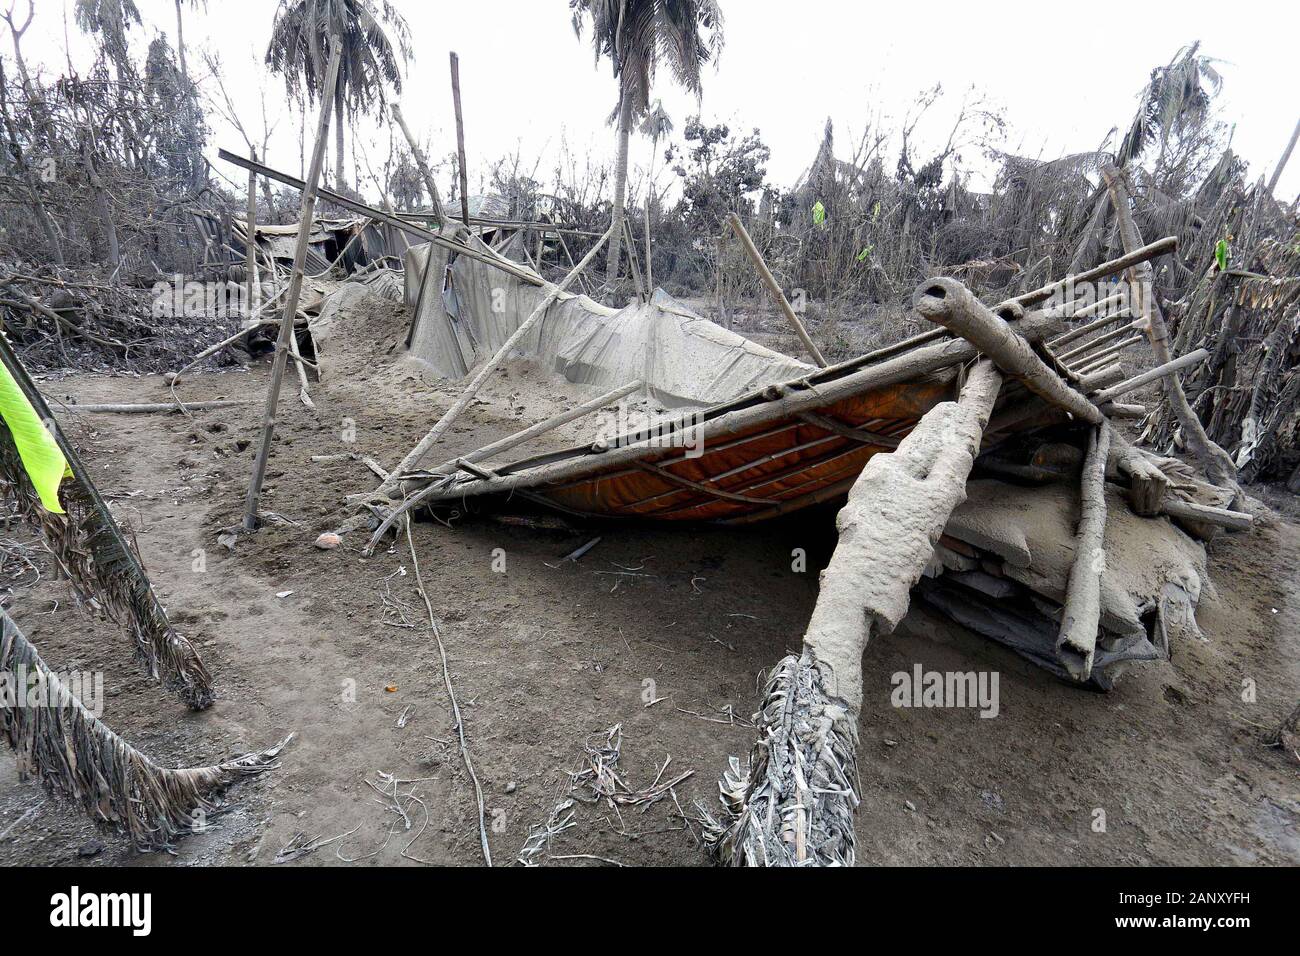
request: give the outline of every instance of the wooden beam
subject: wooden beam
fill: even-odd
[[[273,438],[280,390],[289,353],[309,243],[335,90],[338,81],[341,41],[338,36],[332,36],[330,44],[331,53],[326,72],[326,81],[321,94],[321,105],[312,160],[302,201],[295,255],[282,315],[273,363],[271,383],[268,389],[261,439],[246,500],[243,525],[246,532],[257,529],[259,500]]]
[[[453,51],[450,54],[450,69],[457,141],[459,181],[461,196],[462,218],[463,224],[468,228],[470,224],[467,169],[459,72],[459,62],[457,53]]]
[[[1209,355],[1208,350],[1201,348],[1121,382],[1095,394],[1092,398],[1099,404],[1110,401],[1119,396],[1156,380],[1171,376],[1181,370],[1202,363]]]
[[[1024,339],[1003,320],[984,306],[960,283],[953,279],[939,278],[924,282],[914,294],[914,306],[923,317],[942,326],[965,339],[994,361],[1001,370],[1019,381],[1029,390],[1086,422],[1096,425],[1105,420],[1099,409],[1049,368]]]
[[[1105,421],[1091,431],[1081,479],[1081,515],[1074,542],[1074,558],[1068,577],[1063,613],[1056,643],[1056,654],[1075,681],[1085,682],[1090,678],[1101,616],[1101,582],[1105,567],[1104,535],[1107,515],[1105,488],[1105,471],[1109,452],[1111,428]]]
[[[439,193],[432,172],[418,143],[412,134],[405,121],[399,104],[394,103],[390,109],[407,142],[418,170],[430,195],[435,220],[440,226],[444,220],[444,215]]]
[[[777,503],[776,499],[757,498],[733,493],[697,482],[674,473],[655,464],[643,461],[636,461],[635,466],[640,469],[685,488],[720,499],[748,504],[773,505]]]
[[[842,423],[821,414],[809,412],[798,416],[803,420],[817,427],[849,439],[866,444],[894,448],[898,446],[902,439],[862,428],[856,428]]]

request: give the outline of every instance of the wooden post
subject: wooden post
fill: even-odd
[[[1162,380],[1164,394],[1189,446],[1212,483],[1233,489],[1238,498],[1241,493],[1236,478],[1236,466],[1224,450],[1211,440],[1187,399],[1177,374],[1170,374]],[[1139,313],[1147,322],[1147,329],[1157,365],[1166,367],[1172,362],[1168,334],[1161,308],[1155,297],[1153,270],[1148,262],[1144,261],[1129,269],[1129,277],[1139,300]],[[1118,229],[1125,249],[1131,252],[1137,250],[1143,241],[1132,216],[1127,189],[1118,170],[1107,166],[1102,171],[1116,213]]]
[[[423,153],[408,127],[405,121],[399,105],[395,103],[392,106],[392,113],[408,143],[414,160],[430,194],[432,207],[437,221],[440,226],[444,223],[444,214],[437,186]],[[460,147],[463,157],[463,142]]]
[[[1086,422],[1098,425],[1105,420],[1103,413],[1081,393],[1070,386],[1039,358],[1024,338],[1005,321],[988,310],[958,281],[946,278],[935,278],[920,285],[913,297],[914,308],[920,315],[962,337],[994,361],[1001,370],[1021,382],[1027,389]]]
[[[470,224],[467,165],[463,126],[463,118],[459,74],[459,63],[458,56],[453,50],[450,54],[450,67],[457,141],[459,182],[460,186],[463,224],[468,228]]]
[[[1068,577],[1066,597],[1055,651],[1062,664],[1075,680],[1085,683],[1091,674],[1101,615],[1101,580],[1105,567],[1104,535],[1106,522],[1105,472],[1109,453],[1111,429],[1106,421],[1091,431],[1081,479],[1081,514],[1076,533],[1074,558]]]
[[[246,292],[245,315],[251,319],[257,307],[255,291],[259,289],[256,235],[256,173],[250,169],[248,177],[246,234],[247,242],[246,265]],[[250,146],[252,161],[257,162],[257,150]]]
[[[530,314],[473,378],[453,405],[421,440],[392,471],[389,478],[379,489],[379,494],[386,494],[399,486],[401,475],[413,470],[469,404],[479,389],[552,304],[590,263],[615,229],[612,225],[577,265],[558,285],[552,287]]]
[[[326,148],[330,117],[339,71],[341,40],[336,36],[331,38],[326,82],[321,94],[321,107],[311,165],[303,193],[295,255],[289,284],[283,308],[273,365],[271,382],[268,391],[261,440],[247,497],[243,525],[246,531],[256,530],[258,523],[258,505],[273,436],[280,389],[287,363],[303,278],[320,177]]]
[[[773,299],[778,305],[784,316],[817,364],[823,368],[829,364],[810,336],[794,311],[739,218],[735,213],[730,213],[727,220],[733,231],[741,242]]]
[[[974,365],[956,402],[942,402],[927,412],[893,452],[877,454],[867,462],[836,519],[839,542],[821,578],[821,589],[804,637],[802,655],[785,657],[774,670],[758,719],[760,738],[753,751],[747,780],[725,775],[721,785],[725,804],[734,811],[734,825],[724,831],[706,829],[706,838],[727,863],[753,866],[854,865],[853,811],[857,804],[856,752],[858,719],[863,699],[862,656],[869,639],[891,632],[908,612],[910,592],[933,557],[934,546],[956,507],[965,500],[967,481],[1004,377],[988,359]]]
[[[639,259],[629,221],[624,217],[622,234],[627,246],[629,269],[633,279],[635,291],[639,300],[649,301],[649,297],[643,287]]]
[[[1202,348],[1116,384],[1096,393],[1092,399],[1098,404],[1103,404],[1131,391],[1158,379],[1168,380],[1180,370],[1200,364],[1209,356],[1208,350]]]

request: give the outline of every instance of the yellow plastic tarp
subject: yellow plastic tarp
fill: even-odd
[[[11,433],[25,469],[45,508],[53,513],[64,514],[58,498],[59,485],[63,477],[70,473],[65,459],[55,440],[7,368],[0,364],[0,414]]]

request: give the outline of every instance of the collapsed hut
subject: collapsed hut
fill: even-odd
[[[1133,375],[1122,359],[1137,342],[1163,335],[1149,285],[1149,264],[1176,251],[1174,238],[1140,245],[1098,267],[989,306],[954,279],[930,279],[917,288],[912,305],[932,330],[834,365],[822,358],[750,242],[746,247],[770,292],[816,362],[811,364],[763,347],[694,313],[660,290],[617,310],[570,289],[610,236],[606,233],[558,284],[508,253],[522,230],[490,237],[450,222],[433,229],[320,189],[320,196],[403,235],[402,268],[358,276],[309,311],[300,297],[314,219],[307,203],[290,269],[272,395],[290,356],[306,384],[296,327],[309,336],[315,358],[328,364],[332,320],[349,296],[402,297],[409,311],[405,360],[419,362],[435,377],[465,381],[461,396],[375,489],[352,497],[355,514],[339,531],[369,535],[369,550],[415,511],[455,507],[471,499],[488,508],[541,507],[581,518],[735,524],[767,521],[825,503],[840,503],[837,546],[801,649],[774,667],[756,721],[760,735],[747,765],[735,759],[721,780],[723,812],[707,834],[720,861],[745,865],[852,864],[862,652],[867,640],[893,631],[914,597],[1072,684],[1108,691],[1129,667],[1169,657],[1196,630],[1195,606],[1208,581],[1203,542],[1221,530],[1250,527],[1235,481],[1206,482],[1176,459],[1144,451],[1124,438],[1117,421],[1146,417],[1150,409],[1122,401],[1138,388],[1198,367],[1211,353],[1200,347]],[[210,794],[240,775],[272,766],[277,749],[200,770],[162,771],[67,699],[59,699],[85,760],[69,768],[51,745],[60,722],[36,726],[6,712],[4,730],[29,769],[144,846],[169,846],[181,834],[185,807],[217,807]],[[437,445],[488,378],[508,358],[521,358],[592,393],[592,399],[472,452],[437,462]],[[194,685],[199,673],[139,570],[130,600],[104,601],[161,662],[160,677]],[[647,421],[521,459],[511,449],[625,400],[651,415]],[[80,577],[103,590],[121,579],[111,571],[134,553],[123,540],[111,554],[71,546],[68,527],[33,507],[27,511],[64,556],[91,556]],[[40,667],[39,656],[8,622],[0,665]],[[125,768],[105,788],[72,772],[97,762]],[[61,494],[96,497],[75,464]],[[36,500],[13,462],[4,476],[12,494]],[[307,185],[254,162],[222,156],[289,185]],[[40,417],[51,417],[33,386],[23,391]],[[259,468],[264,467],[275,405],[270,403]],[[112,518],[101,505],[93,510],[110,541]],[[26,373],[8,358],[5,365],[21,385]],[[192,689],[192,706],[212,699]]]
[[[464,394],[370,497],[371,550],[404,514],[477,500],[489,507],[541,507],[582,518],[711,523],[758,523],[825,502],[847,501],[838,518],[839,542],[800,653],[777,664],[757,717],[759,738],[747,768],[735,761],[721,783],[725,813],[708,834],[719,860],[746,865],[852,864],[862,650],[870,637],[889,633],[905,615],[912,596],[1069,682],[1107,691],[1135,663],[1169,658],[1178,642],[1196,635],[1195,606],[1208,581],[1203,542],[1224,528],[1247,529],[1252,517],[1231,507],[1237,493],[1199,479],[1180,461],[1144,452],[1123,438],[1114,421],[1145,416],[1147,409],[1120,401],[1132,391],[1203,362],[1203,348],[1133,376],[1121,366],[1121,355],[1150,328],[1150,295],[1117,279],[1176,249],[1173,238],[1138,247],[1109,263],[989,307],[953,279],[935,279],[918,287],[913,306],[935,329],[837,365],[808,365],[753,343],[694,314],[662,292],[616,311],[546,282],[470,238],[468,257],[435,242],[413,248],[405,260],[410,353],[442,376],[461,379],[477,367]],[[507,355],[522,356],[556,375],[604,393],[585,406],[467,454],[428,466],[438,440],[484,379]],[[542,430],[637,394],[662,413],[645,426],[517,460],[505,454]],[[1098,281],[1103,292],[1084,301],[1064,294]]]

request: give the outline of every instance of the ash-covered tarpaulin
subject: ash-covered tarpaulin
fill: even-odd
[[[800,377],[814,367],[766,348],[694,314],[660,289],[649,304],[633,303],[622,309],[607,308],[584,295],[562,294],[519,345],[519,357],[528,358],[574,382],[603,391],[640,379],[650,397],[665,408],[702,407],[724,401],[758,388]],[[498,350],[546,294],[545,290],[467,256],[458,256],[446,283],[447,250],[429,243],[409,249],[405,257],[405,298],[412,315],[410,354],[428,364],[438,375],[459,379],[479,360]]]

